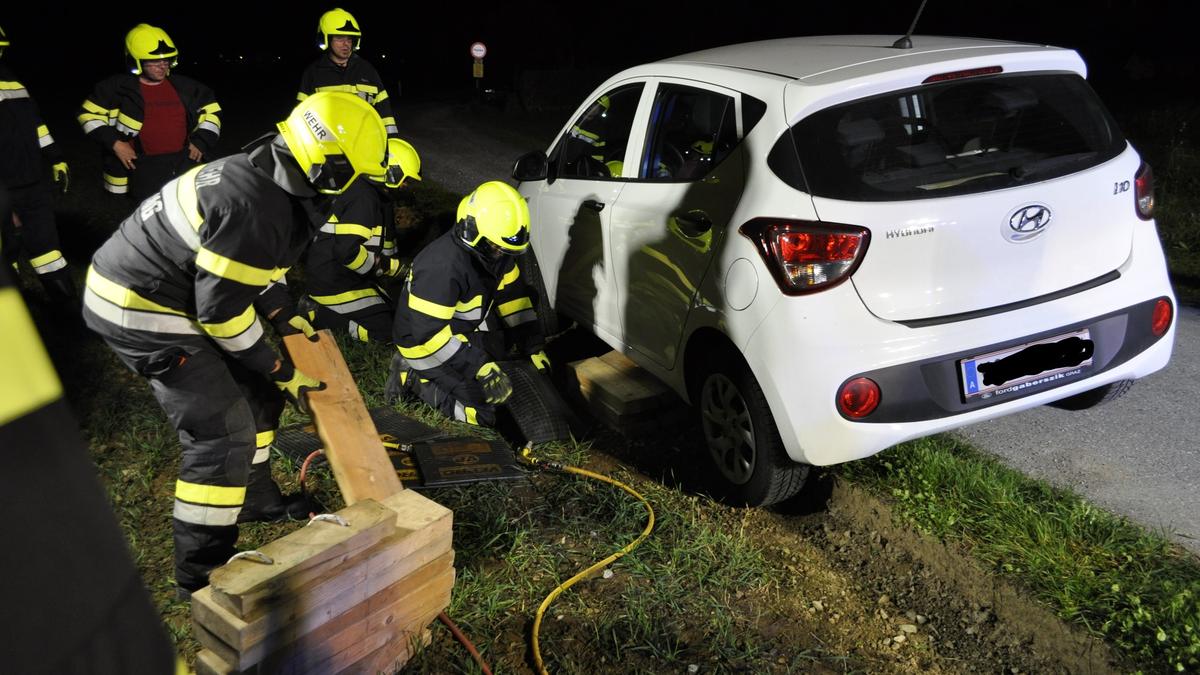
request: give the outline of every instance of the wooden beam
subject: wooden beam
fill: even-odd
[[[311,341],[302,334],[287,336],[282,340],[295,367],[326,384],[325,390],[308,394],[308,405],[336,480],[347,504],[352,504],[366,497],[380,501],[403,489],[364,403],[358,388],[331,333],[321,329],[318,341]]]

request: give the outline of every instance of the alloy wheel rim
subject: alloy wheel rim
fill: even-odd
[[[739,485],[747,483],[753,474],[757,457],[755,437],[749,409],[740,391],[734,382],[724,374],[714,373],[704,382],[701,401],[701,422],[708,450],[719,470],[732,483]]]

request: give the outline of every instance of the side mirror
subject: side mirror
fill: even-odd
[[[548,161],[546,155],[539,151],[533,151],[519,157],[513,166],[512,177],[519,182],[537,181],[546,179],[548,174]]]

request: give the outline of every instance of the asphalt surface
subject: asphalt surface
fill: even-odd
[[[1162,533],[1192,551],[1200,553],[1200,383],[1200,309],[1180,307],[1173,358],[1165,369],[1136,383],[1124,397],[1088,411],[1070,411],[1043,407],[968,427],[956,432],[974,445],[1028,475],[1071,490],[1100,507]],[[559,127],[548,122],[537,126],[491,108],[444,104],[400,108],[398,118],[402,136],[414,144],[422,158],[422,177],[463,195],[485,180],[504,180],[515,185],[510,174],[513,161],[525,151],[544,148]]]

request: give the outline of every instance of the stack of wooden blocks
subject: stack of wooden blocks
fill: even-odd
[[[666,425],[675,424],[686,418],[687,408],[677,395],[664,384],[619,352],[611,351],[600,356],[570,363],[569,370],[573,380],[569,389],[576,391],[594,417],[601,422],[625,435],[633,435],[661,429]]]
[[[392,673],[409,660],[414,649],[430,641],[427,627],[448,604],[455,577],[451,539],[452,512],[410,490],[401,491],[381,503],[367,498],[337,512],[346,525],[330,520],[316,521],[259,549],[274,561],[268,565],[248,559],[236,560],[212,572],[209,586],[192,595],[194,635],[204,648],[195,662],[198,675],[237,673]]]
[[[315,342],[297,334],[283,339],[296,367],[328,385],[307,398],[329,462],[347,505],[333,517],[325,516],[259,549],[260,559],[238,558],[210,573],[210,585],[192,595],[193,633],[202,646],[195,665],[198,675],[241,673],[274,674],[394,673],[408,661],[414,650],[430,641],[428,626],[449,604],[454,579],[451,511],[412,491],[403,489],[332,335],[323,330]]]

